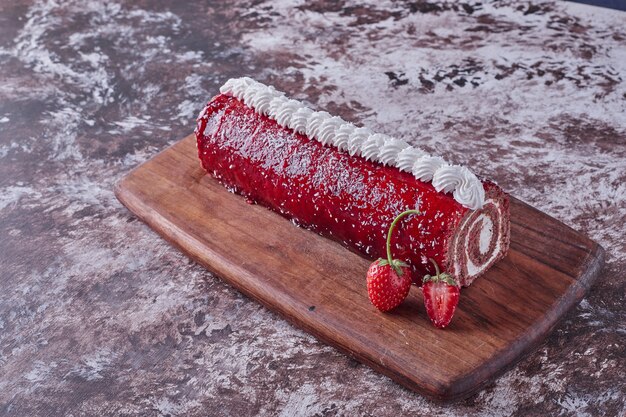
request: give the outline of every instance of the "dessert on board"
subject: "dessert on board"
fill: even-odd
[[[405,276],[400,280],[403,294],[408,276],[414,284],[428,283],[428,293],[442,285],[461,287],[468,286],[507,253],[510,235],[509,196],[493,182],[480,179],[467,168],[446,163],[441,157],[432,155],[399,139],[360,127],[322,111],[315,111],[271,87],[246,77],[228,80],[199,114],[196,132],[198,152],[203,168],[230,190],[283,215],[297,224],[332,239],[370,259],[377,259],[379,272],[389,269],[392,274]],[[398,215],[411,210],[401,221]]]

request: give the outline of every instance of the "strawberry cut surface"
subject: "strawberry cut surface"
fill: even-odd
[[[432,322],[436,327],[443,328],[447,327],[452,319],[458,303],[460,295],[459,287],[446,284],[445,282],[425,282],[422,287],[425,307],[428,315]]]

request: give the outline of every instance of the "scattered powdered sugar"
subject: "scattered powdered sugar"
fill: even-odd
[[[223,94],[236,97],[257,113],[263,114],[276,121],[284,127],[305,134],[310,138],[316,140],[325,145],[333,146],[345,151],[348,146],[350,154],[358,154],[367,160],[402,168],[407,162],[405,155],[409,154],[412,158],[409,162],[413,175],[423,181],[431,181],[437,191],[453,194],[453,198],[462,205],[471,209],[479,209],[483,207],[485,195],[482,182],[470,171],[464,167],[446,164],[441,158],[429,156],[422,150],[418,148],[411,149],[407,143],[387,135],[370,132],[366,135],[358,134],[356,126],[340,118],[323,111],[313,111],[299,101],[287,99],[284,92],[277,91],[274,87],[265,85],[247,77],[228,80],[219,90]],[[304,111],[308,116],[299,120],[298,115]],[[358,137],[359,142],[354,146],[354,137]],[[433,160],[441,161],[435,165],[431,164]],[[346,139],[345,131],[352,132]],[[403,158],[399,159],[402,151]],[[281,157],[277,154],[274,158]]]

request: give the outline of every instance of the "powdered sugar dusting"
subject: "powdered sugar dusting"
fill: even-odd
[[[313,111],[297,100],[287,99],[285,93],[278,91],[273,87],[262,84],[248,77],[229,79],[220,89],[221,93],[238,99],[255,111],[277,121],[279,125],[307,135],[308,137],[328,146],[333,146],[345,152],[345,144],[354,142],[355,135],[361,141],[363,136],[357,133],[357,126],[323,111]],[[471,209],[482,209],[485,196],[482,182],[468,168],[446,164],[441,158],[429,156],[420,148],[412,148],[405,142],[386,135],[370,132],[359,146],[351,146],[349,151],[370,161],[401,168],[407,163],[406,157],[399,161],[400,153],[409,154],[414,158],[408,162],[415,177],[424,181],[431,181],[437,192],[452,193],[455,200],[462,205]],[[301,120],[293,120],[301,112],[309,114],[304,125]],[[439,164],[432,166],[432,160],[441,160]],[[344,131],[353,132],[346,137]],[[427,171],[427,177],[421,173]],[[204,134],[208,135],[205,128]],[[202,119],[202,114],[198,120]]]

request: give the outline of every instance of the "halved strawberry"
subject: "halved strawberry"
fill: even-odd
[[[374,306],[383,312],[388,311],[398,306],[405,299],[409,292],[412,281],[410,267],[404,262],[391,258],[390,242],[393,230],[398,221],[403,217],[410,214],[419,214],[418,210],[408,210],[398,215],[391,224],[388,232],[386,245],[387,253],[387,259],[380,258],[371,264],[367,273],[367,286],[369,298]]]
[[[422,289],[425,307],[428,315],[434,325],[439,328],[445,328],[450,322],[453,316],[459,300],[460,292],[460,288],[453,278],[447,273],[440,273],[437,263],[432,259],[429,260],[434,264],[436,272],[435,276],[426,275],[423,279]]]

